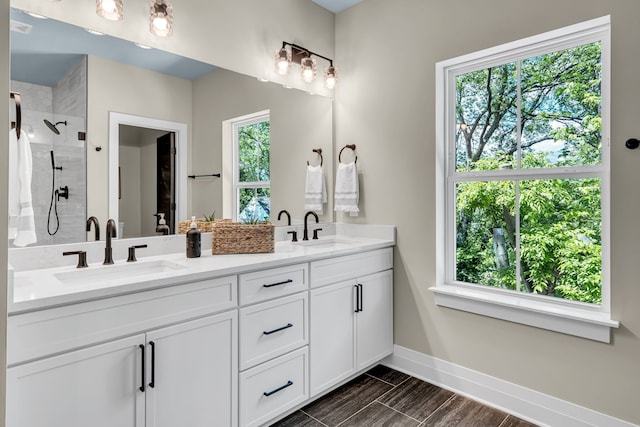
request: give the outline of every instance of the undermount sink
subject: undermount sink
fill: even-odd
[[[71,271],[54,274],[54,277],[64,284],[71,285],[77,285],[90,283],[95,285],[102,284],[107,284],[125,279],[184,269],[186,266],[163,260],[156,260],[152,261],[140,261],[132,263],[113,265],[108,265],[78,269]]]

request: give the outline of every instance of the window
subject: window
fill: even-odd
[[[609,18],[605,17],[437,64],[438,224],[438,272],[435,290],[437,304],[608,342],[611,328],[619,326],[609,316],[609,125]]]
[[[242,222],[261,222],[270,220],[270,124],[268,112],[242,118],[232,123],[233,141],[233,208],[234,220]]]

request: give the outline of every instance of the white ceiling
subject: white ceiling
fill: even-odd
[[[363,0],[312,0],[317,4],[333,12],[334,13],[338,13],[362,1]]]

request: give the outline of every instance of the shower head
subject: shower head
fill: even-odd
[[[65,126],[67,125],[67,121],[63,121],[57,122],[54,124],[49,121],[50,120],[44,119],[44,122],[51,131],[58,135],[60,134],[60,132],[57,128],[57,125],[64,124]]]

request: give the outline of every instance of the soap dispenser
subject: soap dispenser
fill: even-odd
[[[190,225],[190,229],[186,232],[186,254],[188,258],[195,258],[200,257],[201,253],[201,232],[197,228],[197,224],[195,220],[195,216],[192,216],[192,221]]]
[[[157,215],[159,218],[158,224],[156,227],[156,232],[158,233],[162,233],[162,235],[167,235],[170,233],[170,229],[167,224],[166,226],[166,221],[164,218],[165,213],[158,213]]]

